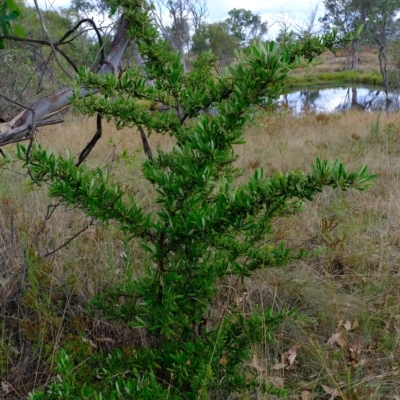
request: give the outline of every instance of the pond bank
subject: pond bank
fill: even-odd
[[[364,72],[343,70],[345,71],[331,72],[321,72],[315,73],[311,71],[300,75],[290,75],[284,90],[287,92],[291,89],[314,86],[318,86],[351,85],[358,84],[368,86],[376,86],[384,84],[380,72]]]

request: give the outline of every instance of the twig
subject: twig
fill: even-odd
[[[151,149],[147,139],[146,135],[142,126],[139,126],[139,130],[141,135],[142,142],[145,154],[151,160],[153,160],[153,157]]]
[[[49,204],[47,207],[47,212],[43,220],[42,225],[42,226],[39,231],[36,232],[33,238],[32,242],[36,244],[37,246],[37,241],[39,237],[39,236],[44,230],[46,226],[47,221],[49,220],[57,208],[60,204],[60,202],[56,203],[58,204]]]
[[[55,47],[52,42],[49,34],[45,25],[41,11],[38,5],[38,1],[34,0],[35,5],[37,13],[43,29],[45,33],[49,40],[50,45],[54,53],[55,59],[57,63],[63,72],[71,79],[73,79],[73,77],[62,65],[58,59],[57,54]]]
[[[97,128],[95,133],[92,139],[91,140],[82,151],[79,157],[78,162],[74,165],[77,167],[84,161],[93,149],[95,146],[97,142],[101,137],[102,133],[102,118],[100,113],[98,113],[97,116],[96,122]]]
[[[92,218],[90,222],[75,234],[61,245],[55,249],[48,252],[40,256],[45,257],[47,257],[53,254],[61,249],[66,246],[83,232],[89,228],[90,226],[94,225],[94,220],[96,219]]]
[[[104,62],[106,57],[105,56],[104,48],[102,38],[100,32],[95,23],[92,19],[82,19],[59,40],[57,44],[64,44],[69,42],[64,42],[64,40],[70,36],[73,32],[77,30],[78,27],[82,24],[86,22],[92,25],[92,26],[96,33],[100,49],[101,49],[101,63],[103,63]],[[72,40],[76,37],[78,36],[75,36]]]
[[[71,59],[63,50],[58,47],[57,43],[52,43],[44,40],[30,39],[26,38],[22,38],[10,35],[3,35],[5,36],[0,36],[0,39],[4,39],[11,40],[19,42],[24,42],[30,44],[40,44],[51,47],[52,47],[52,44],[56,50],[62,55],[75,71],[77,72],[78,70],[75,64]]]

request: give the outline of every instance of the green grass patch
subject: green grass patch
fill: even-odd
[[[286,83],[285,88],[295,88],[313,85],[317,86],[324,85],[355,84],[353,83],[368,85],[379,85],[383,84],[382,76],[377,72],[342,71],[338,72],[327,72],[311,74],[306,74],[299,76],[291,76]]]

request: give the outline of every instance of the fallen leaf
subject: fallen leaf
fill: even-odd
[[[337,333],[333,335],[328,339],[327,344],[328,346],[332,346],[336,343],[342,348],[347,348],[347,342],[343,334],[341,333]]]
[[[366,359],[361,359],[354,367],[356,368],[364,365],[368,362],[367,361]]]
[[[272,368],[274,370],[278,370],[283,369],[287,366],[286,365],[285,363],[276,363]]]
[[[265,369],[259,365],[258,359],[256,355],[257,354],[253,354],[251,365],[251,367],[252,367],[258,371],[259,372],[263,372]]]
[[[316,386],[316,381],[308,382],[304,381],[300,381],[299,384],[299,388],[300,388],[306,391],[314,391]]]
[[[91,347],[96,348],[97,348],[96,344],[91,340],[86,338],[82,338],[82,341],[89,344]]]
[[[321,385],[323,390],[325,391],[325,393],[329,394],[333,397],[330,398],[334,398],[338,396],[338,392],[337,389],[335,389],[325,385]]]
[[[225,354],[223,354],[219,361],[219,364],[225,366],[228,364],[229,360],[228,356]]]
[[[350,320],[346,320],[346,322],[341,325],[347,330],[345,331],[350,331],[352,328],[352,324]]]
[[[301,400],[310,400],[311,398],[311,392],[307,391],[308,390],[303,390],[301,393]]]
[[[352,330],[358,328],[359,326],[359,317],[355,317],[355,318],[352,325]]]
[[[300,347],[299,345],[295,345],[291,347],[290,347],[288,351],[288,358],[289,366],[290,368],[293,364],[297,356],[297,351]]]
[[[2,391],[7,394],[11,392],[13,389],[11,385],[6,382],[2,381],[1,387],[2,385]]]
[[[363,345],[359,342],[356,343],[356,344],[349,348],[349,350],[351,353],[355,353],[357,355],[361,354],[362,346]]]
[[[17,356],[20,354],[20,351],[14,347],[12,346],[10,346],[9,349],[11,351]]]

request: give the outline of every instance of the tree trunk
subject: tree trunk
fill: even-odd
[[[350,70],[357,70],[358,66],[358,54],[359,42],[358,40],[354,40],[352,43],[351,48],[351,63]]]
[[[386,102],[390,101],[389,100],[389,93],[388,95],[389,90],[388,86],[387,69],[387,57],[385,52],[385,48],[384,46],[380,46],[378,60],[379,58],[380,71],[382,76],[386,98]]]

